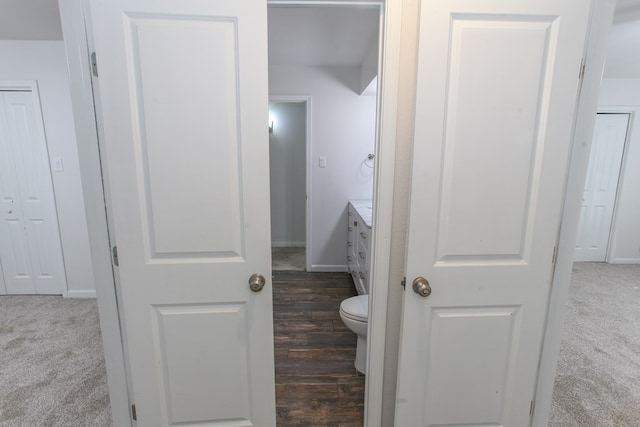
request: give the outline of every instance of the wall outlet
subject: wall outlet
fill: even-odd
[[[319,157],[319,167],[322,168],[326,168],[326,157]]]

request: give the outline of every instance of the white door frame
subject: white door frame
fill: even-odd
[[[311,154],[312,142],[312,97],[309,95],[289,95],[269,94],[269,102],[276,102],[280,103],[293,102],[305,102],[305,171],[305,192],[306,196],[305,207],[305,267],[306,271],[312,271],[312,259],[311,255],[312,229],[311,225],[312,223],[312,178],[311,174],[312,166],[312,158]]]
[[[55,228],[60,246],[60,251],[62,259],[62,263],[63,285],[61,290],[61,294],[64,298],[68,298],[68,286],[66,268],[66,264],[62,242],[62,237],[60,231],[55,191],[53,184],[53,177],[51,173],[51,161],[44,123],[42,108],[39,91],[38,82],[35,80],[0,80],[0,91],[26,91],[30,92],[34,103],[35,111],[35,118],[40,132],[41,132],[47,155],[47,160],[51,185],[51,192],[53,203],[53,209]],[[4,281],[2,266],[0,265],[0,287],[6,295],[6,285]]]
[[[115,286],[111,261],[97,131],[92,89],[89,44],[87,39],[90,23],[85,16],[88,0],[58,0],[69,67],[71,93],[78,143],[78,150],[91,248],[91,254],[101,325],[114,426],[131,426],[127,381]],[[372,287],[377,290],[370,295],[369,346],[365,398],[365,425],[371,427],[382,426],[384,362],[386,342],[388,286],[400,286],[388,281],[390,271],[391,237],[394,189],[397,111],[403,0],[386,0],[383,6],[385,18],[381,33],[380,78],[378,82],[378,110],[376,149],[378,156],[374,180],[374,224],[376,231],[372,241]],[[576,237],[579,212],[580,184],[584,187],[590,142],[597,105],[602,66],[616,0],[592,0],[595,5],[590,32],[586,63],[598,66],[586,67],[576,120],[576,130],[563,217],[563,226],[559,233],[559,245],[536,397],[533,426],[547,426],[560,343],[560,335],[568,291],[573,247]],[[304,4],[346,4],[339,1],[309,1]],[[287,1],[273,1],[269,4],[293,4]],[[381,3],[364,1],[356,4],[378,5]]]
[[[88,35],[90,22],[88,18],[88,0],[59,0],[59,5],[63,34],[67,56],[71,96],[83,193],[91,252],[91,256],[105,357],[113,424],[117,426],[131,426],[130,405],[124,351],[118,309],[118,305],[111,259],[110,243],[107,225],[105,198],[102,179],[102,170],[92,84],[92,78]]]
[[[570,281],[581,207],[588,166],[594,126],[598,107],[600,88],[610,32],[615,10],[616,0],[591,0],[592,7],[585,51],[583,55],[583,75],[577,101],[577,109],[574,119],[574,130],[571,156],[565,189],[564,207],[561,224],[558,234],[557,257],[552,280],[547,319],[535,397],[532,426],[547,427],[549,422],[556,369],[560,352],[561,336],[569,292]]]

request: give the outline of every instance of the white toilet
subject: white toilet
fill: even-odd
[[[368,325],[368,294],[351,297],[342,301],[340,305],[340,315],[342,320],[347,327],[357,335],[357,345],[356,356],[354,364],[356,369],[361,373],[366,374],[367,331]]]

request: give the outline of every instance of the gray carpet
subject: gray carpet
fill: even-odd
[[[106,427],[112,425],[96,302],[92,300],[37,296],[0,296],[0,427],[71,426]],[[559,364],[555,385],[550,427],[640,427],[640,265],[613,265],[593,263],[575,263]],[[284,261],[277,264],[286,269],[301,267],[299,262]]]
[[[305,247],[274,247],[272,250],[272,269],[275,271],[306,271],[305,251]]]
[[[0,296],[0,427],[68,426],[89,426],[96,427],[112,425],[102,343],[100,333],[96,301],[92,299],[65,299],[53,296]]]
[[[599,263],[574,263],[570,294],[562,340],[560,359],[555,382],[552,411],[549,425],[556,427],[635,427],[640,426],[640,265],[614,265]]]

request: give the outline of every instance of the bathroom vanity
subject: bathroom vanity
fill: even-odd
[[[372,200],[354,200],[349,202],[348,207],[348,213],[347,264],[359,295],[369,294],[369,289],[370,277],[369,273],[370,269],[371,236],[372,220]]]

